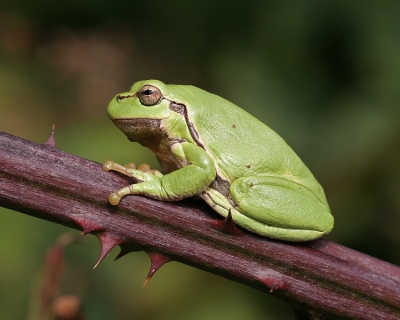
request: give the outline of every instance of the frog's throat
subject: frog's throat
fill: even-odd
[[[167,130],[161,126],[161,119],[153,119],[137,118],[135,119],[117,119],[113,120],[114,124],[123,132],[125,133],[129,140],[133,142],[137,142],[146,147],[152,150],[158,148],[156,147],[164,143],[162,142],[168,139]]]

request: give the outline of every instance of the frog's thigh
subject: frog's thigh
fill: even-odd
[[[230,190],[231,196],[236,205],[235,209],[232,213],[232,217],[235,222],[242,227],[258,234],[273,238],[292,241],[307,241],[315,239],[330,231],[331,216],[327,208],[316,199],[309,191],[298,185],[283,179],[274,177],[246,177],[237,180],[231,185]]]

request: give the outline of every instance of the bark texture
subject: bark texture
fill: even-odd
[[[100,164],[60,151],[51,138],[46,144],[38,144],[0,132],[0,206],[96,235],[101,241],[100,261],[115,246],[121,246],[121,256],[132,251],[145,250],[153,261],[149,277],[164,263],[172,260],[181,262],[237,281],[289,302],[297,309],[307,312],[313,318],[341,317],[363,319],[400,319],[400,268],[372,257],[323,239],[305,243],[290,243],[263,238],[239,229],[234,230],[201,201],[191,200],[173,203],[165,203],[138,196],[126,196],[116,208],[107,203],[107,194],[133,182],[119,174],[103,171]]]

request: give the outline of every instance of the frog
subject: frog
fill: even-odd
[[[283,138],[265,124],[240,107],[219,96],[191,85],[166,84],[158,80],[143,80],[135,83],[129,91],[117,94],[108,105],[107,112],[110,119],[127,137],[130,141],[139,143],[153,152],[161,165],[161,171],[152,169],[148,166],[122,165],[110,160],[105,161],[102,168],[107,171],[115,171],[134,178],[137,182],[111,193],[108,198],[110,204],[117,205],[125,195],[139,195],[166,202],[177,201],[191,197],[202,198],[213,210],[226,219],[231,219],[234,224],[259,236],[285,241],[302,242],[318,239],[332,230],[334,221],[323,189],[312,173]]]

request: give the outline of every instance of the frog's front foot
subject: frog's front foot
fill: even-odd
[[[108,197],[108,202],[114,206],[118,205],[124,195],[121,195],[118,190],[117,192],[110,193],[110,195]]]
[[[113,205],[118,205],[122,197],[118,195],[118,192],[113,193],[109,194],[108,198],[108,202]]]
[[[108,195],[108,202],[113,205],[118,205],[122,198],[127,195],[132,194],[134,193],[133,189],[133,185],[130,185]]]
[[[106,171],[115,171],[127,176],[134,178],[136,180],[136,184],[130,185],[110,194],[108,198],[109,203],[113,205],[118,205],[122,198],[127,195],[132,194],[138,193],[140,191],[140,187],[136,186],[137,183],[141,183],[147,181],[158,181],[163,175],[157,170],[151,169],[150,165],[146,164],[142,164],[136,167],[135,163],[132,162],[124,166],[121,165],[110,160],[104,162],[102,168]]]
[[[103,164],[102,166],[103,170],[108,171],[116,171],[121,173],[127,175],[127,169],[135,169],[136,167],[134,163],[133,162],[126,165],[127,166],[122,166],[117,163],[112,161],[113,160],[106,160]]]
[[[138,171],[143,172],[152,172],[154,173],[158,170],[155,170],[151,169],[150,165],[145,163],[141,164],[137,167],[136,166],[134,162],[131,162],[123,166],[111,160],[106,160],[103,164],[102,166],[103,170],[108,171],[116,171],[129,176],[133,176],[134,172]]]

